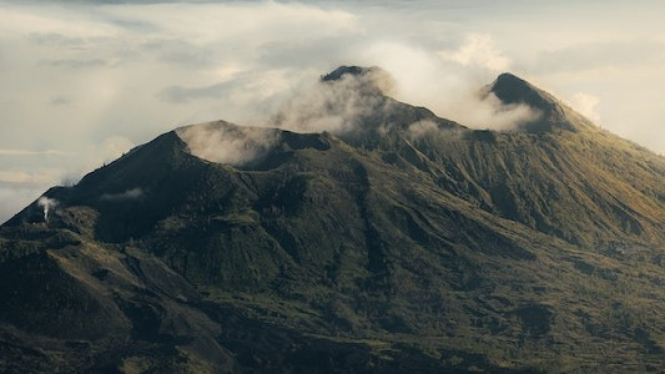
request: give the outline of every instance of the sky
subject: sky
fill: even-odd
[[[341,65],[381,66],[397,81],[391,95],[399,100],[429,108],[442,117],[452,119],[470,127],[493,128],[495,124],[471,115],[478,109],[464,99],[505,72],[511,72],[554,94],[603,128],[665,155],[665,105],[661,105],[665,89],[665,2],[645,0],[623,1],[466,0],[312,1],[242,1],[0,0],[0,223],[34,201],[51,186],[74,184],[85,174],[158,135],[184,125],[221,119],[245,125],[263,124],[270,114],[321,76]]]

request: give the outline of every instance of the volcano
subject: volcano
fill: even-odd
[[[478,94],[493,97],[506,108],[524,104],[539,114],[511,131],[475,130],[436,116],[432,111],[397,101],[386,94],[386,73],[378,68],[342,67],[321,78],[319,89],[345,93],[346,101],[330,100],[327,114],[338,113],[336,105],[353,105],[363,108],[329,132],[296,132],[285,116],[275,116],[275,127],[244,127],[221,121],[189,126],[165,133],[88,175],[72,187],[53,187],[42,196],[52,202],[48,212],[37,200],[0,227],[0,372],[356,372],[475,372],[657,371],[665,368],[665,290],[665,159],[598,127],[548,93],[511,74],[503,74]]]

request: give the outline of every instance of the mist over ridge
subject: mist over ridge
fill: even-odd
[[[391,116],[410,104],[395,101],[392,97],[399,97],[400,82],[380,67],[351,66],[341,66],[308,85],[301,86],[262,119],[255,119],[251,126],[232,127],[224,121],[219,121],[177,128],[176,132],[189,146],[193,154],[210,161],[240,166],[268,153],[278,142],[279,135],[273,129],[289,130],[299,133],[330,133],[345,139],[352,138],[358,134],[379,139],[388,132],[395,132],[416,139],[434,131],[445,131],[452,137],[458,136],[451,131],[475,130],[540,132],[549,130],[553,126],[575,130],[574,122],[586,126],[597,127],[591,121],[578,114],[548,93],[509,73],[502,73],[490,84],[478,87],[474,95],[460,97],[456,100],[469,100],[463,108],[468,114],[461,117],[473,122],[456,123],[440,117],[427,108],[421,108],[426,117],[415,119],[413,123],[403,123],[404,119],[401,115]],[[436,123],[448,122],[443,128]]]

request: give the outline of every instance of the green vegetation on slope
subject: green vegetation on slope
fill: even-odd
[[[660,306],[665,297],[665,160],[594,127],[551,97],[512,76],[502,76],[494,93],[506,102],[539,105],[545,115],[515,132],[474,131],[380,95],[375,110],[357,120],[365,127],[348,134],[298,134],[282,131],[271,152],[240,168],[196,159],[175,132],[167,133],[85,177],[76,187],[51,189],[47,194],[61,203],[47,225],[37,204],[29,206],[0,229],[0,296],[12,305],[0,311],[0,367],[4,371],[77,371],[102,370],[164,372],[331,372],[544,371],[548,372],[661,370],[665,364],[665,314]],[[426,131],[413,132],[412,124],[427,122]]]

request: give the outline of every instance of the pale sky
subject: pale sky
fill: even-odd
[[[662,103],[665,87],[665,2],[644,0],[626,1],[451,0],[333,1],[53,1],[0,0],[0,223],[5,221],[54,185],[75,183],[82,175],[162,133],[181,125],[220,119],[251,125],[261,121],[288,96],[341,64],[380,65],[395,77],[397,85],[393,95],[399,100],[428,107],[441,116],[471,126],[492,127],[486,124],[465,123],[474,109],[459,99],[493,81],[500,72],[509,71],[556,95],[601,126],[661,154],[665,154],[665,107]]]

